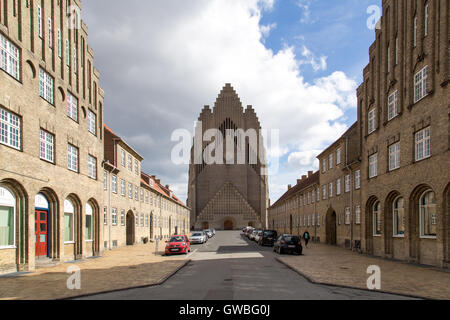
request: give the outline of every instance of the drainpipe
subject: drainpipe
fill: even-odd
[[[346,149],[345,153],[346,159],[345,158],[346,168],[350,176],[349,182],[350,194],[350,250],[354,251],[353,250],[353,186],[352,184],[353,172],[351,168],[348,163],[348,137],[346,137]],[[344,183],[345,185],[345,180]]]

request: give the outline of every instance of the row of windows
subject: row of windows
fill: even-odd
[[[126,163],[126,154],[125,150],[121,149],[121,165],[124,167],[128,166],[129,171],[133,172],[133,159],[132,155],[129,154],[128,157],[128,163]],[[139,161],[136,159],[134,159],[134,166],[135,174],[138,175],[140,174],[139,165]]]
[[[18,150],[21,150],[20,140],[21,142],[21,118],[9,112],[2,108],[0,108],[0,143],[11,147]],[[55,162],[55,143],[56,141],[55,136],[46,130],[40,129],[40,159],[47,161],[54,164]],[[79,173],[79,148],[68,143],[67,146],[67,168],[72,171]],[[88,176],[93,179],[97,179],[97,160],[94,156],[88,155]]]
[[[418,72],[414,77],[414,103],[416,103],[428,95],[428,66],[426,66]],[[388,96],[387,117],[388,121],[392,120],[398,116],[400,111],[399,104],[399,99],[398,90],[396,90]],[[371,134],[377,130],[377,108],[372,108],[368,113],[368,134]]]
[[[324,173],[328,170],[326,169],[330,170],[333,169],[334,163],[334,153],[330,153],[328,157],[328,167],[327,164],[327,159],[322,160],[322,173]],[[336,151],[336,166],[340,164],[341,164],[342,160],[341,159],[342,149],[340,148],[339,147]]]
[[[414,156],[416,162],[431,157],[431,147],[430,126],[420,131],[415,134],[415,158]],[[400,141],[388,147],[388,167],[389,171],[393,171],[401,167],[401,148]],[[378,153],[369,156],[369,178],[373,178],[377,177],[379,173],[378,166]]]
[[[438,226],[437,219],[437,208],[435,194],[433,191],[429,190],[422,195],[419,200],[419,222],[420,236],[426,238],[436,238]],[[403,197],[399,196],[393,201],[391,209],[393,233],[393,237],[404,237],[406,229],[405,202]],[[373,236],[381,236],[383,232],[383,216],[381,206],[381,202],[377,201],[372,207],[373,225]]]

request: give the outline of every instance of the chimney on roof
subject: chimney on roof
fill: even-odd
[[[288,186],[288,190],[290,190],[292,187],[290,183]]]
[[[302,181],[308,178],[307,177],[306,175],[302,175]]]
[[[155,180],[157,184],[160,184],[161,180],[159,179],[157,179]]]
[[[299,184],[303,181],[301,179],[297,179],[297,184]]]
[[[170,190],[170,186],[168,185],[165,186],[166,189]]]
[[[313,171],[308,171],[308,178],[312,176],[313,175]]]
[[[151,177],[154,181],[156,179],[156,175],[152,175]]]

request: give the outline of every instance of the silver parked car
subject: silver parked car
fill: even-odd
[[[192,244],[202,244],[206,243],[208,238],[206,234],[204,232],[200,231],[198,232],[193,232],[189,239]]]
[[[213,232],[212,234],[211,230],[207,229],[202,231],[205,232],[206,235],[210,238],[214,237],[213,236]]]

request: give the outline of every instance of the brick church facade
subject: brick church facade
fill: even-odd
[[[266,225],[266,213],[268,205],[268,181],[266,173],[265,151],[262,145],[261,128],[258,118],[253,108],[249,106],[244,110],[238,96],[230,84],[227,84],[218,96],[213,111],[206,105],[198,120],[194,145],[191,152],[191,162],[189,172],[188,199],[188,205],[191,209],[191,227],[196,229],[209,228],[224,229],[229,230],[242,228],[248,225],[262,227]],[[210,150],[211,141],[223,141],[223,145],[217,147],[215,151]],[[227,138],[234,134],[230,140],[230,148],[226,142]],[[210,135],[216,138],[204,141]],[[224,151],[222,156],[219,149]]]

